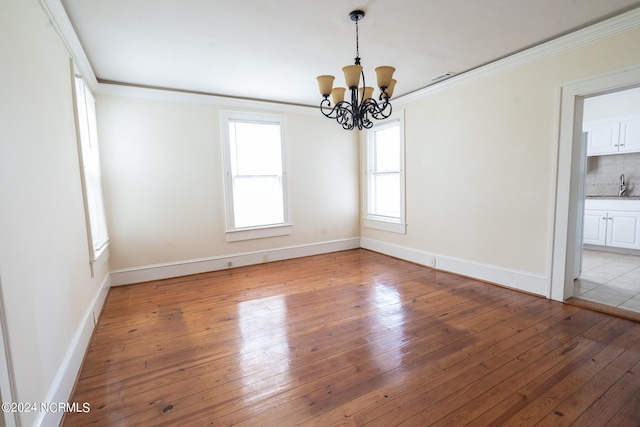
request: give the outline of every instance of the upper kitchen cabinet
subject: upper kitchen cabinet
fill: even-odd
[[[624,117],[587,122],[584,123],[583,129],[587,134],[587,155],[592,156],[636,152],[640,152],[640,115],[633,115]]]
[[[620,134],[620,141],[619,152],[640,152],[640,116],[621,121]]]
[[[616,120],[606,120],[602,121],[585,123],[582,130],[587,133],[587,156],[597,155],[610,154],[618,153],[620,129],[620,122]]]

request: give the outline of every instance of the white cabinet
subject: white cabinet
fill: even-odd
[[[610,119],[584,123],[583,129],[587,134],[587,152],[588,156],[636,152],[640,152],[640,116],[635,115],[620,118]]]
[[[606,245],[616,247],[632,249],[640,249],[640,212],[608,211]]]
[[[605,245],[606,241],[607,211],[604,211],[585,209],[584,220],[583,242],[587,244],[600,245]]]
[[[640,118],[634,118],[632,119],[624,120],[621,122],[619,152],[640,152]]]
[[[586,199],[585,204],[583,242],[589,244],[640,250],[640,201],[632,200],[592,200]]]
[[[598,122],[585,125],[584,129],[587,133],[587,151],[588,155],[597,155],[617,153],[619,144],[620,125],[620,121],[615,121],[611,122]]]

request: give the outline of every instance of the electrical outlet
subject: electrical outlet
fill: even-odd
[[[267,253],[263,253],[262,256],[262,262],[268,262],[268,255]]]
[[[431,260],[431,267],[435,268],[436,266],[436,257],[432,257]]]
[[[232,267],[233,264],[232,261],[228,261],[227,263],[227,267]]]

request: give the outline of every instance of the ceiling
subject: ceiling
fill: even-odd
[[[393,65],[397,70],[394,76],[398,81],[394,98],[434,84],[433,78],[448,72],[459,74],[532,46],[640,6],[637,0],[327,0],[320,1],[301,0],[61,0],[98,81],[169,89],[302,105],[318,105],[321,99],[315,77],[322,74],[336,75],[336,85],[343,86],[342,66],[352,64],[355,56],[355,24],[348,17],[349,11],[363,9],[367,14],[359,24],[360,54],[368,83],[375,81],[374,67],[381,65]]]

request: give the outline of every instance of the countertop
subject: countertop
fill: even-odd
[[[640,196],[620,196],[622,197],[616,196],[587,196],[584,198],[588,199],[601,200],[618,200],[622,201],[627,200],[640,200]]]

